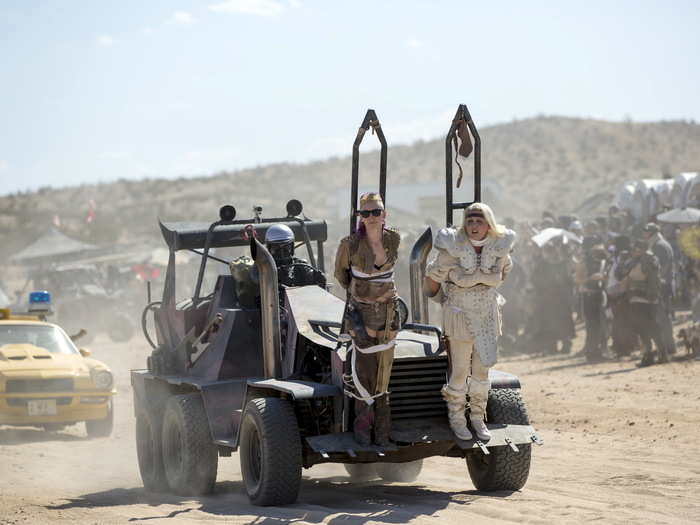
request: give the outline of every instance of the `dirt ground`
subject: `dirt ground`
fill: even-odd
[[[679,523],[700,522],[700,403],[699,362],[686,360],[640,369],[631,361],[586,364],[580,356],[504,357],[497,367],[520,375],[532,422],[546,443],[534,449],[530,479],[522,491],[514,493],[482,493],[473,489],[464,461],[444,458],[429,458],[415,483],[393,484],[376,481],[351,486],[342,465],[317,466],[305,471],[298,503],[288,507],[259,508],[249,505],[242,486],[237,455],[221,459],[216,494],[207,497],[189,498],[144,492],[139,475],[134,440],[134,424],[128,370],[143,367],[148,350],[140,335],[127,344],[115,344],[99,337],[89,346],[95,357],[111,365],[117,377],[116,420],[114,435],[106,439],[87,439],[82,423],[54,434],[30,428],[0,427],[0,523],[208,523],[213,522],[266,524],[297,523],[309,524],[490,523]],[[580,351],[580,337],[573,348]]]

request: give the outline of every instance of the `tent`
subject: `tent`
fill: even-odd
[[[636,185],[635,181],[627,181],[622,186],[617,193],[614,200],[614,204],[619,208],[623,210],[630,210],[635,218],[640,216],[641,211],[635,199],[636,195]]]
[[[40,259],[60,258],[62,256],[99,249],[97,246],[80,241],[67,236],[52,226],[49,230],[24,249],[10,257],[10,261],[23,262],[34,261]]]
[[[637,201],[640,211],[639,215],[633,212],[636,218],[646,221],[662,211],[666,207],[671,207],[671,194],[674,182],[674,179],[644,179],[636,182],[635,202]]]
[[[684,172],[686,173],[681,173],[674,178],[674,185],[672,191],[672,206],[675,208],[682,208],[687,206],[687,202],[688,192],[692,185],[693,181],[697,179],[697,172]]]
[[[686,194],[685,199],[684,206],[700,207],[700,176],[695,176],[689,183],[686,189]]]

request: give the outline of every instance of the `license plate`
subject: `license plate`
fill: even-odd
[[[28,414],[29,416],[33,416],[56,415],[57,411],[56,406],[56,399],[41,399],[39,400],[29,400],[27,404]]]

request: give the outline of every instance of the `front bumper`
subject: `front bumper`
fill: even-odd
[[[107,418],[111,401],[116,390],[109,391],[95,391],[40,393],[0,393],[0,424],[11,425],[34,425],[48,423],[63,423],[68,424],[88,420],[97,420]],[[56,403],[56,413],[49,415],[29,415],[28,404],[29,400],[49,400],[54,399]]]

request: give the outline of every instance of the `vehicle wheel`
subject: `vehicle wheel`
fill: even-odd
[[[134,334],[134,325],[130,318],[123,314],[116,314],[113,319],[111,319],[110,324],[107,331],[108,335],[113,342],[125,342],[131,339]]]
[[[357,463],[353,464],[344,464],[345,469],[351,478],[351,482],[357,483],[364,482],[374,479],[378,476],[374,463]]]
[[[404,463],[378,463],[375,465],[377,473],[384,481],[393,482],[411,482],[416,480],[422,469],[423,464],[423,460],[422,459]]]
[[[218,463],[218,449],[211,439],[209,424],[200,393],[171,396],[166,405],[162,429],[162,454],[165,476],[171,491],[181,495],[200,495],[212,492],[215,486]]]
[[[263,506],[292,504],[297,499],[301,478],[301,445],[299,428],[293,408],[289,401],[279,398],[256,398],[247,403],[241,429],[240,457],[243,480],[251,503]]]
[[[137,455],[140,472],[144,487],[147,491],[156,492],[163,492],[167,490],[168,486],[165,477],[162,455],[161,438],[159,430],[160,425],[155,420],[152,416],[145,412],[136,415],[136,437]]]
[[[108,413],[105,418],[97,420],[89,420],[85,421],[86,429],[88,436],[92,438],[96,438],[109,437],[112,433],[114,421],[113,406],[112,400],[110,401],[108,407]]]
[[[490,455],[484,455],[480,450],[470,453],[466,459],[470,476],[476,488],[485,491],[507,490],[511,491],[520,490],[526,483],[529,473],[531,458],[531,444],[519,444],[517,453],[507,446],[489,448]],[[487,406],[487,420],[492,423],[528,425],[529,421],[527,410],[518,389],[494,389],[490,391]]]

